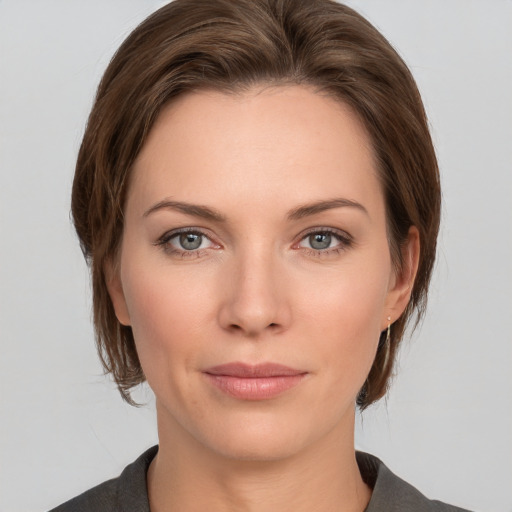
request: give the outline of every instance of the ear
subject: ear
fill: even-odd
[[[119,265],[110,260],[105,264],[104,273],[106,281],[106,285],[118,320],[121,324],[127,326],[131,325],[130,318],[121,281]]]
[[[401,248],[403,265],[402,269],[395,272],[390,282],[390,286],[386,300],[385,317],[383,320],[383,329],[385,329],[390,322],[386,319],[390,317],[392,322],[396,321],[402,314],[408,305],[411,295],[418,268],[420,252],[420,238],[418,230],[415,226],[411,226],[409,230],[407,239]]]

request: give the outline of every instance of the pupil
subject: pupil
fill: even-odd
[[[202,236],[192,233],[180,234],[180,243],[183,248],[187,250],[193,250],[199,248],[201,244],[202,240]]]
[[[310,236],[310,244],[312,248],[317,249],[325,249],[329,247],[331,243],[331,235],[327,234],[323,233],[325,234],[315,234]]]

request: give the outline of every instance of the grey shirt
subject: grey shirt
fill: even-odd
[[[147,470],[159,447],[155,446],[145,452],[136,460],[125,468],[119,477],[105,482],[53,509],[49,512],[150,512],[146,481]],[[468,512],[463,509],[428,499],[417,490],[392,473],[377,457],[357,451],[357,460],[363,479],[373,490],[370,502],[365,512],[402,512],[406,511],[423,512]]]

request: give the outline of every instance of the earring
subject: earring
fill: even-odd
[[[391,328],[390,330],[391,322],[391,317],[389,316],[387,317],[388,323],[388,324],[386,336],[385,345],[388,346],[390,342],[390,336]]]

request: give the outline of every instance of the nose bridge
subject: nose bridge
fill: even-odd
[[[286,299],[285,290],[279,285],[280,261],[278,253],[267,243],[261,242],[248,244],[241,248],[233,258],[233,262],[230,266],[226,299],[221,312],[221,321],[224,327],[232,330],[241,331],[248,335],[254,336],[268,329],[277,330],[285,327],[289,319],[289,309]]]

